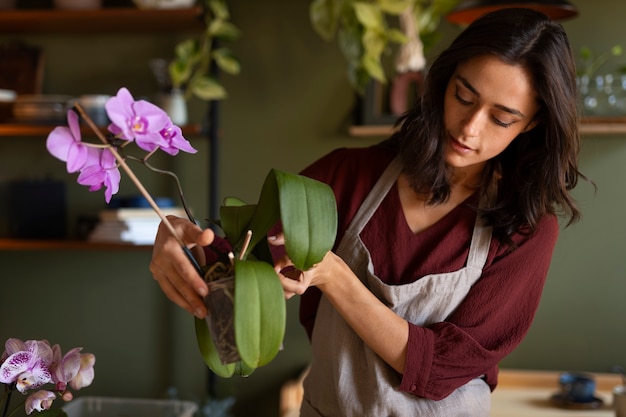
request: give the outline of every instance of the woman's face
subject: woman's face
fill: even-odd
[[[512,66],[491,55],[483,55],[468,60],[458,65],[447,86],[444,103],[444,119],[447,136],[446,141],[445,160],[449,166],[478,174],[488,160],[498,155],[521,133],[534,127],[533,119],[539,107],[529,74],[522,67]]]

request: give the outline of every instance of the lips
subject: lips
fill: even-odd
[[[451,136],[450,137],[449,139],[451,148],[458,153],[462,154],[466,154],[471,152],[474,150],[473,149],[463,144]]]

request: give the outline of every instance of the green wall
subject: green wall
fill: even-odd
[[[207,372],[197,351],[191,317],[167,302],[148,272],[149,252],[32,251],[0,253],[0,337],[47,338],[69,348],[78,344],[97,355],[96,381],[87,391],[95,395],[159,397],[172,385],[184,399],[201,400],[206,392]],[[346,133],[352,121],[355,97],[345,78],[343,58],[335,45],[322,41],[312,30],[308,20],[308,1],[263,0],[254,2],[230,1],[233,19],[242,30],[242,38],[233,45],[244,66],[241,75],[222,78],[231,96],[220,105],[219,196],[234,195],[254,202],[266,173],[272,167],[295,172],[333,148],[371,145],[382,138],[355,138]],[[626,222],[623,218],[626,206],[626,135],[585,135],[579,167],[598,185],[597,191],[583,181],[575,192],[584,213],[583,221],[562,231],[536,319],[524,343],[501,364],[513,368],[604,371],[614,364],[625,365],[626,325],[621,297],[626,293]],[[126,85],[137,95],[152,95],[156,86],[147,68],[147,59],[169,55],[178,36],[117,34],[73,37],[53,36],[30,37],[25,40],[45,46],[47,65],[45,88],[47,93],[114,93],[119,86]],[[283,381],[296,375],[309,359],[307,338],[297,322],[297,299],[288,301],[289,319],[285,347],[276,360],[246,379],[219,380],[215,389],[217,396],[237,395],[236,415],[276,416],[278,408],[278,389]],[[101,193],[91,194],[77,185],[43,149],[43,140],[27,138],[2,138],[5,148],[0,157],[0,181],[24,175],[45,174],[66,180],[72,213],[96,211],[104,206]],[[605,0],[574,0],[582,15],[564,24],[577,51],[584,44],[601,51],[626,39],[626,30],[619,19],[626,13],[626,4]],[[181,174],[191,204],[200,219],[208,212],[208,142],[202,138],[193,139],[200,153],[161,161]],[[171,185],[149,178],[154,193],[171,193]],[[198,121],[206,111],[204,103],[192,102],[191,116]],[[444,23],[444,43],[459,30]],[[128,184],[121,192],[134,192]]]

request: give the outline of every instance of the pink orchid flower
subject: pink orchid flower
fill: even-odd
[[[116,96],[110,98],[104,106],[113,125],[108,128],[113,134],[120,134],[121,139],[134,140],[138,147],[149,152],[153,151],[159,147],[168,146],[160,133],[168,124],[169,118],[166,112],[157,106],[147,101],[143,100],[135,101],[130,92],[125,88],[120,88]]]
[[[106,188],[105,193],[105,199],[108,204],[113,196],[119,191],[119,184],[121,180],[121,175],[117,167],[114,155],[108,149],[103,149],[89,148],[89,154],[88,161],[81,171],[78,177],[77,182],[82,185],[89,186],[89,191],[96,191],[100,189],[104,186]]]
[[[25,402],[25,410],[27,415],[29,415],[35,410],[40,411],[49,410],[56,396],[53,392],[41,390],[34,393],[27,398]]]
[[[82,142],[78,116],[75,112],[70,110],[67,114],[68,127],[56,127],[49,135],[46,142],[47,149],[55,157],[67,163],[67,173],[73,173],[79,171],[85,164],[87,157],[87,147]]]
[[[180,149],[181,150],[188,153],[195,153],[198,151],[191,146],[190,142],[183,137],[181,128],[169,121],[168,124],[160,133],[163,138],[166,142],[166,145],[160,147],[165,152],[173,156],[177,155]]]
[[[89,353],[85,354],[80,354],[80,368],[78,372],[74,378],[69,382],[70,387],[75,390],[78,390],[91,384],[95,376],[94,366],[95,364],[95,355]]]
[[[74,378],[78,374],[81,363],[81,356],[80,352],[83,348],[75,348],[67,352],[63,357],[59,345],[54,345],[53,350],[54,356],[53,361],[50,367],[52,382],[56,384],[57,389],[64,390],[66,384]]]
[[[52,350],[48,343],[44,341],[28,341],[24,344],[26,349],[10,354],[0,367],[0,382],[6,384],[15,383],[18,390],[23,393],[30,389],[35,389],[47,383],[52,382],[51,374],[48,368],[52,360]]]

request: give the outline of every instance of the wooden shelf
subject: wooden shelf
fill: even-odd
[[[581,134],[598,134],[602,135],[619,134],[626,134],[626,117],[605,118],[603,117],[590,117],[581,119],[580,128]],[[393,126],[389,125],[354,125],[349,128],[349,135],[357,137],[380,136],[382,137],[391,135],[393,131]]]
[[[137,250],[144,251],[153,249],[151,245],[137,245],[121,243],[116,243],[92,242],[77,240],[45,240],[0,238],[0,251],[15,250],[21,251],[28,250],[85,250],[89,251],[108,250],[121,250],[125,251],[132,250]]]
[[[622,134],[626,133],[626,117],[616,117],[612,118],[604,117],[589,117],[581,119],[580,129],[582,134]]]
[[[202,6],[189,7],[191,8],[169,9],[106,8],[90,10],[6,10],[0,11],[0,33],[9,34],[54,34],[108,33],[115,32],[120,33],[175,32],[189,32],[202,30],[204,26]]]
[[[0,137],[39,137],[46,136],[57,126],[64,125],[62,122],[57,125],[46,125],[24,124],[4,124],[0,123]],[[184,136],[197,136],[203,134],[202,127],[198,124],[182,126]],[[80,131],[83,135],[94,134],[89,127],[83,126]]]

